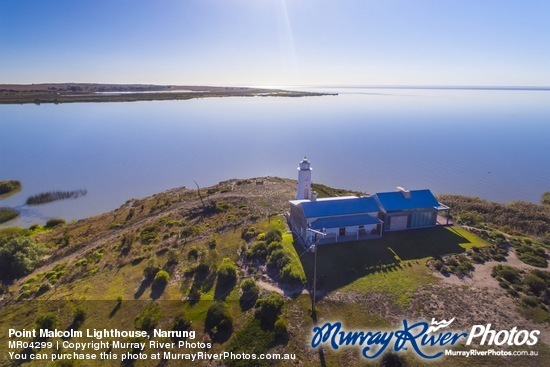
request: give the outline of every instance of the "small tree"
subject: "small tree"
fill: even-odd
[[[222,302],[214,302],[209,308],[207,312],[205,323],[205,329],[211,336],[214,340],[219,339],[223,339],[231,333],[233,328],[233,321],[228,308],[226,304]]]
[[[242,309],[249,309],[255,304],[260,292],[259,288],[254,280],[250,278],[248,278],[241,283],[241,288],[242,294],[240,300],[240,304]]]
[[[161,270],[157,272],[154,279],[154,283],[158,285],[159,286],[164,286],[168,283],[170,279],[170,276],[167,271]]]
[[[256,306],[258,309],[256,312],[256,317],[260,319],[263,325],[267,327],[273,327],[274,323],[282,309],[284,302],[283,298],[279,294],[275,293],[270,293],[263,298],[258,299]]]
[[[41,255],[45,252],[45,248],[43,245],[37,244],[31,237],[15,236],[0,238],[0,270],[0,278],[9,280],[23,276],[30,273],[37,265]]]
[[[281,242],[282,240],[282,233],[280,230],[276,229],[270,229],[265,235],[265,240],[268,244],[275,241]]]
[[[217,275],[218,273],[218,282],[225,286],[234,285],[236,281],[237,277],[237,268],[235,264],[232,260],[228,258],[223,258],[222,262],[218,268]]]

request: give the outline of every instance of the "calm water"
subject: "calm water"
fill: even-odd
[[[23,216],[15,224],[43,223],[49,217],[76,219],[114,209],[130,198],[142,197],[177,186],[194,187],[193,179],[203,187],[231,178],[243,178],[268,175],[295,178],[298,161],[305,155],[312,161],[314,181],[333,186],[371,192],[393,190],[397,184],[409,188],[430,188],[436,193],[460,193],[502,202],[517,200],[539,202],[542,192],[550,190],[550,91],[403,90],[382,90],[351,88],[337,90],[338,96],[295,98],[274,97],[201,99],[184,101],[155,101],[151,102],[43,105],[0,105],[0,180],[17,179],[23,182],[23,191],[0,202],[0,206],[11,206],[19,208]],[[70,190],[87,188],[88,196],[29,208],[23,204],[29,195],[52,190]]]

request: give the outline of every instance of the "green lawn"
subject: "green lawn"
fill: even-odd
[[[390,233],[385,233],[383,237],[378,239],[318,246],[317,263],[318,287],[326,292],[333,291],[339,289],[359,291],[382,291],[395,294],[398,303],[406,303],[412,293],[419,285],[426,284],[436,281],[435,276],[429,271],[425,265],[426,260],[432,257],[463,252],[473,246],[483,247],[489,244],[459,227],[437,227]],[[307,253],[301,257],[309,284],[312,284],[313,279],[314,254]],[[296,246],[296,251],[303,251],[300,246]]]

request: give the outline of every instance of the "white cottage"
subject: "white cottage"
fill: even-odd
[[[300,163],[298,178],[298,186],[295,200],[290,201],[290,212],[289,223],[294,233],[305,246],[316,242],[323,243],[342,242],[354,240],[381,237],[383,221],[377,218],[380,211],[379,205],[373,197],[367,196],[354,196],[323,198],[317,199],[317,193],[311,190],[311,165],[305,157]],[[325,233],[324,239],[319,239],[317,232]]]

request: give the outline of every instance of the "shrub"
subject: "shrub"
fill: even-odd
[[[474,226],[480,223],[481,221],[481,216],[478,215],[472,212],[464,212],[460,214],[459,213],[458,219],[460,223],[467,225]]]
[[[52,218],[48,220],[45,225],[46,228],[53,228],[66,223],[64,219],[58,218]]]
[[[140,234],[140,236],[142,243],[146,244],[150,244],[156,241],[159,229],[157,226],[153,225],[154,226],[148,226],[143,229]]]
[[[148,259],[147,266],[144,268],[143,273],[145,277],[146,278],[150,279],[156,276],[160,269],[161,269],[159,264],[156,258],[153,257]]]
[[[233,321],[228,308],[226,304],[222,302],[214,302],[208,309],[205,321],[205,327],[206,331],[210,333],[214,340],[218,336],[225,334],[231,333],[233,326]]]
[[[134,322],[136,330],[141,330],[146,332],[151,333],[156,326],[159,321],[161,317],[161,309],[154,305],[147,306],[147,307],[139,313]]]
[[[276,229],[271,229],[265,234],[265,238],[264,238],[267,244],[271,244],[270,243],[275,241],[280,242],[282,241],[282,233],[280,230]]]
[[[234,284],[237,278],[237,268],[235,264],[232,260],[228,258],[224,258],[217,271],[218,275],[218,282],[223,285],[227,285]]]
[[[257,318],[259,318],[264,326],[268,326],[272,327],[274,323],[282,309],[284,302],[283,298],[279,294],[275,293],[269,293],[268,295],[262,298],[258,299],[256,306],[258,309],[255,314]]]
[[[76,327],[78,327],[83,324],[86,318],[86,314],[85,310],[81,307],[77,307],[75,311],[73,313],[73,325]]]
[[[267,265],[274,268],[278,269],[278,270],[283,268],[286,265],[290,263],[290,258],[282,248],[279,248],[270,253],[270,254],[267,258]]]
[[[268,255],[267,244],[265,241],[257,241],[252,244],[250,248],[247,252],[247,257],[264,261]]]
[[[444,264],[443,263],[441,260],[438,259],[433,262],[433,264],[434,268],[439,271],[441,270]]]
[[[516,268],[510,267],[512,266],[500,265],[500,264],[492,268],[492,276],[496,278],[498,276],[499,276],[507,281],[511,283],[514,283],[519,282],[520,274],[520,270]]]
[[[170,278],[170,276],[167,272],[163,270],[159,270],[156,274],[154,278],[154,283],[160,286],[164,286],[169,282]]]
[[[250,278],[248,278],[241,283],[241,288],[242,294],[240,300],[241,307],[244,309],[250,308],[255,304],[260,292],[259,288],[254,280]]]
[[[523,283],[528,286],[532,293],[538,296],[539,295],[547,288],[545,281],[534,274],[530,273],[524,276]]]
[[[525,303],[523,304],[525,304],[531,307],[536,307],[538,304],[538,300],[536,297],[530,296],[525,296],[520,299]]]
[[[189,252],[188,254],[188,258],[189,260],[193,259],[195,260],[197,259],[199,255],[199,251],[196,247],[192,247]]]
[[[305,282],[305,280],[298,270],[294,269],[291,264],[287,264],[281,269],[280,273],[280,277],[281,281],[290,284],[303,285]]]
[[[192,322],[182,315],[175,317],[173,324],[172,330],[175,331],[187,331],[191,329],[192,323]]]
[[[275,322],[274,327],[275,335],[278,340],[283,340],[287,338],[288,336],[288,332],[286,322],[284,318],[283,317],[279,317]]]
[[[41,256],[45,251],[45,246],[36,243],[32,238],[19,236],[11,236],[9,237],[0,237],[0,270],[0,278],[7,280],[18,278],[30,273],[35,268],[39,261]]]
[[[227,211],[230,207],[230,204],[226,202],[220,201],[221,202],[217,202],[215,206],[215,211],[218,212],[223,212]]]
[[[51,313],[46,313],[48,314],[44,314],[38,315],[35,321],[36,325],[38,329],[53,329],[57,323],[57,317],[55,314]]]
[[[254,227],[246,227],[242,229],[241,234],[241,238],[248,242],[258,234],[255,229]]]

